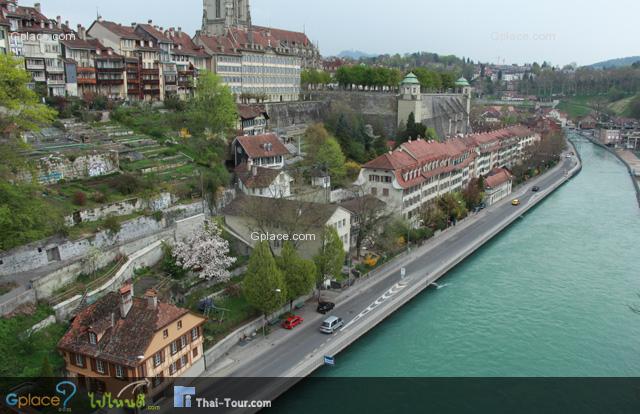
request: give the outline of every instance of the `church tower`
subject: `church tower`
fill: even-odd
[[[249,0],[204,0],[202,33],[209,35],[223,35],[228,27],[248,28],[251,24],[251,17]]]

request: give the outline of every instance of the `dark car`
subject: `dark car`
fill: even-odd
[[[486,206],[487,208],[486,203],[484,203],[484,202],[479,205],[479,206],[481,210],[486,208]]]
[[[537,186],[533,186],[535,187],[532,187],[532,191],[535,192],[541,191],[539,190],[541,189]]]
[[[322,314],[326,314],[331,311],[335,308],[335,304],[331,302],[320,302],[317,308],[317,312],[318,312]]]

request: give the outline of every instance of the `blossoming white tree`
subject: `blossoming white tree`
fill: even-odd
[[[198,271],[200,277],[209,280],[214,280],[220,282],[227,281],[230,277],[230,273],[228,269],[237,259],[233,257],[229,257],[229,245],[228,241],[222,238],[220,229],[216,223],[208,222],[204,226],[189,237],[185,241],[176,243],[173,249],[173,255],[176,261],[176,264],[186,270]]]

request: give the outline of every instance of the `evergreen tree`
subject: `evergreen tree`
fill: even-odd
[[[283,306],[287,299],[286,284],[284,277],[277,265],[267,241],[256,244],[249,261],[245,278],[242,284],[244,295],[249,304],[259,311],[266,317]]]
[[[317,270],[314,262],[309,260],[302,259],[298,254],[293,244],[287,241],[284,245],[281,256],[278,260],[279,266],[284,275],[287,290],[287,298],[290,302],[291,309],[294,300],[309,293],[313,289],[316,279]]]

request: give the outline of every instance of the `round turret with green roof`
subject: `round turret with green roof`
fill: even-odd
[[[401,85],[408,85],[412,84],[416,85],[420,85],[420,83],[417,77],[414,73],[411,72],[407,74],[403,80],[402,79]]]
[[[456,86],[459,87],[466,87],[471,86],[465,77],[460,77],[455,83]]]

